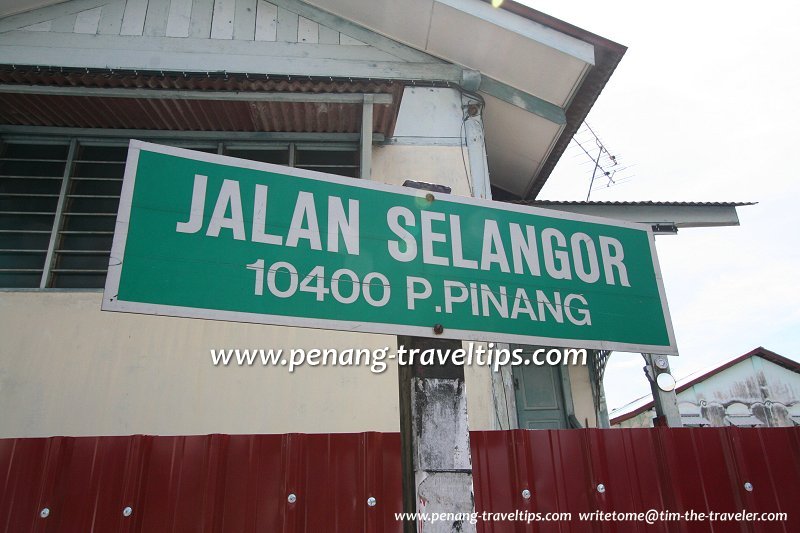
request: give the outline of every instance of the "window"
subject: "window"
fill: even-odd
[[[115,225],[127,152],[128,139],[108,139],[92,140],[8,137],[0,139],[0,288],[103,288]],[[188,140],[162,143],[252,160],[353,177],[358,177],[359,146],[351,143],[311,143],[199,142]]]
[[[69,142],[48,144],[3,144],[0,161],[0,242],[0,287],[39,287],[41,279],[68,157]]]

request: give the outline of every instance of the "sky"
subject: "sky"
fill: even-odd
[[[714,201],[756,201],[758,205],[738,208],[740,227],[682,229],[677,236],[658,236],[656,245],[680,355],[669,359],[674,377],[680,379],[761,346],[792,359],[800,360],[800,243],[800,181],[797,169],[797,133],[800,126],[800,73],[796,63],[800,45],[800,4],[781,1],[757,3],[677,1],[666,3],[634,1],[525,0],[526,5],[629,47],[627,52],[586,120],[610,152],[631,168],[621,174],[632,178],[618,185],[592,191],[591,200]],[[643,360],[638,354],[614,353],[604,374],[608,409],[616,408],[650,392],[642,370]],[[585,200],[592,172],[588,158],[574,144],[565,153],[538,198],[556,200]]]

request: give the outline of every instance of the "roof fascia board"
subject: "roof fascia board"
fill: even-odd
[[[322,9],[298,0],[270,0],[270,2],[290,11],[356,39],[406,61],[430,63],[444,61],[416,49],[400,43],[369,29],[363,27],[337,15],[328,12]]]
[[[581,40],[544,25],[502,9],[497,9],[479,0],[434,0],[437,2],[475,17],[564,53],[591,65],[595,64],[594,46]]]
[[[57,96],[94,96],[112,98],[199,100],[232,101],[244,101],[251,102],[256,101],[302,103],[360,104],[364,102],[365,94],[361,93],[297,93],[242,91],[237,92],[227,91],[200,91],[145,89],[42,86],[0,84],[0,93],[31,94]],[[378,94],[369,93],[373,103],[379,105],[388,105],[392,103],[393,99],[392,95],[384,93]]]
[[[62,2],[57,4],[28,11],[0,19],[0,33],[8,32],[32,25],[103,6],[121,0],[70,0],[72,1]]]
[[[646,206],[628,205],[584,205],[554,204],[538,205],[533,203],[537,207],[626,221],[652,225],[656,224],[673,225],[678,228],[709,227],[738,226],[739,222],[736,206],[668,206],[650,205]]]
[[[761,347],[752,350],[751,353],[759,356],[766,360],[800,374],[800,362],[793,360]]]
[[[288,47],[304,53],[292,58],[276,52],[284,43],[181,38],[64,34],[15,31],[0,35],[0,56],[6,64],[110,69],[253,73],[283,75],[438,81],[461,84],[466,72],[462,67],[446,63],[420,63],[400,61],[383,61],[354,56],[350,59],[325,57],[326,52],[338,47],[334,45],[302,45],[310,48]],[[361,45],[347,48],[365,48]],[[360,50],[352,54],[364,54]]]
[[[478,90],[543,118],[558,125],[565,125],[567,121],[565,111],[558,106],[521,90],[487,76],[481,74],[481,81]]]

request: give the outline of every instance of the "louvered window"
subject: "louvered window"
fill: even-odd
[[[0,288],[100,288],[104,286],[122,184],[128,143],[127,139],[90,141],[74,139],[5,138],[0,141]],[[348,143],[225,143],[184,141],[166,143],[203,151],[351,177],[358,176],[359,146]]]

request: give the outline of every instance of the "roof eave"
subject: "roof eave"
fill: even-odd
[[[517,15],[550,27],[565,34],[592,44],[595,49],[595,66],[589,70],[583,82],[566,109],[567,123],[554,145],[552,150],[532,181],[532,185],[524,196],[525,201],[536,198],[575,134],[591,109],[627,50],[625,46],[592,33],[573,25],[511,0],[505,0],[501,8]],[[481,0],[489,4],[491,0]]]

